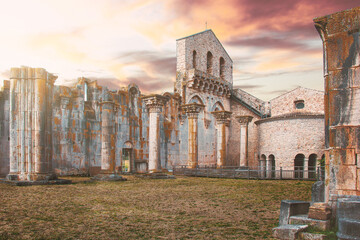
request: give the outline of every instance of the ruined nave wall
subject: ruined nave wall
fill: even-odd
[[[7,176],[5,175],[9,173],[9,145],[10,141],[9,128],[9,117],[10,117],[9,113],[10,109],[9,102],[9,94],[10,82],[8,81],[4,81],[4,85],[2,90],[0,92],[0,177],[2,177]]]

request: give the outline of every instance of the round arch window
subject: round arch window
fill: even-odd
[[[302,109],[306,106],[305,105],[303,100],[298,100],[300,101],[295,101],[295,108],[298,109]]]

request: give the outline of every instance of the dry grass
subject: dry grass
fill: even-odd
[[[312,182],[220,179],[179,177],[174,180],[156,180],[138,179],[127,175],[128,182],[99,182],[89,183],[83,182],[86,178],[71,178],[75,183],[71,185],[17,187],[0,184],[0,239],[266,239],[271,238],[271,229],[277,225],[281,199],[288,199],[309,200]]]

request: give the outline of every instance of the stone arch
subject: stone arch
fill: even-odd
[[[225,110],[223,104],[219,101],[218,101],[212,106],[211,110],[212,112],[215,111],[223,111]]]
[[[304,177],[304,167],[305,155],[301,153],[300,153],[296,155],[294,161],[294,177],[299,179]]]
[[[197,66],[196,62],[197,60],[197,53],[194,49],[192,57],[192,65],[195,70]]]
[[[225,61],[223,57],[220,57],[219,62],[219,67],[220,65],[219,70],[219,75],[221,79],[224,79],[225,77]]]
[[[189,97],[190,100],[186,103],[188,104],[192,103],[196,103],[204,105],[204,101],[205,102],[202,98],[202,97],[197,94],[194,94]]]
[[[121,165],[121,172],[133,172],[134,170],[134,162],[133,155],[134,157],[133,150],[133,144],[131,141],[127,141],[125,142],[124,142],[122,150]]]
[[[138,97],[140,94],[140,92],[138,86],[134,84],[129,84],[128,86],[129,102],[129,106],[130,114],[133,115],[138,115]]]
[[[208,74],[212,74],[213,68],[213,56],[211,52],[209,50],[207,53],[207,62],[206,60],[207,64],[207,72]]]
[[[309,156],[308,165],[308,177],[311,178],[315,178],[316,176],[316,170],[317,156],[316,154],[312,154]]]
[[[272,154],[271,153],[268,157],[268,169],[270,173],[269,178],[271,175],[271,178],[275,178],[275,156]]]

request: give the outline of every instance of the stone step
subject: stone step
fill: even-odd
[[[273,233],[273,237],[278,238],[276,239],[291,240],[296,240],[298,237],[300,232],[306,231],[305,230],[309,227],[306,225],[295,225],[285,224],[287,225],[282,225],[278,227],[272,229]]]
[[[289,224],[294,224],[299,225],[299,224],[312,226],[320,230],[324,230],[325,231],[330,229],[330,220],[321,220],[308,218],[308,216],[306,215],[294,215],[296,216],[291,216],[289,220]]]
[[[299,239],[304,240],[325,240],[327,238],[326,235],[322,234],[311,233],[307,232],[300,232],[299,235]]]

